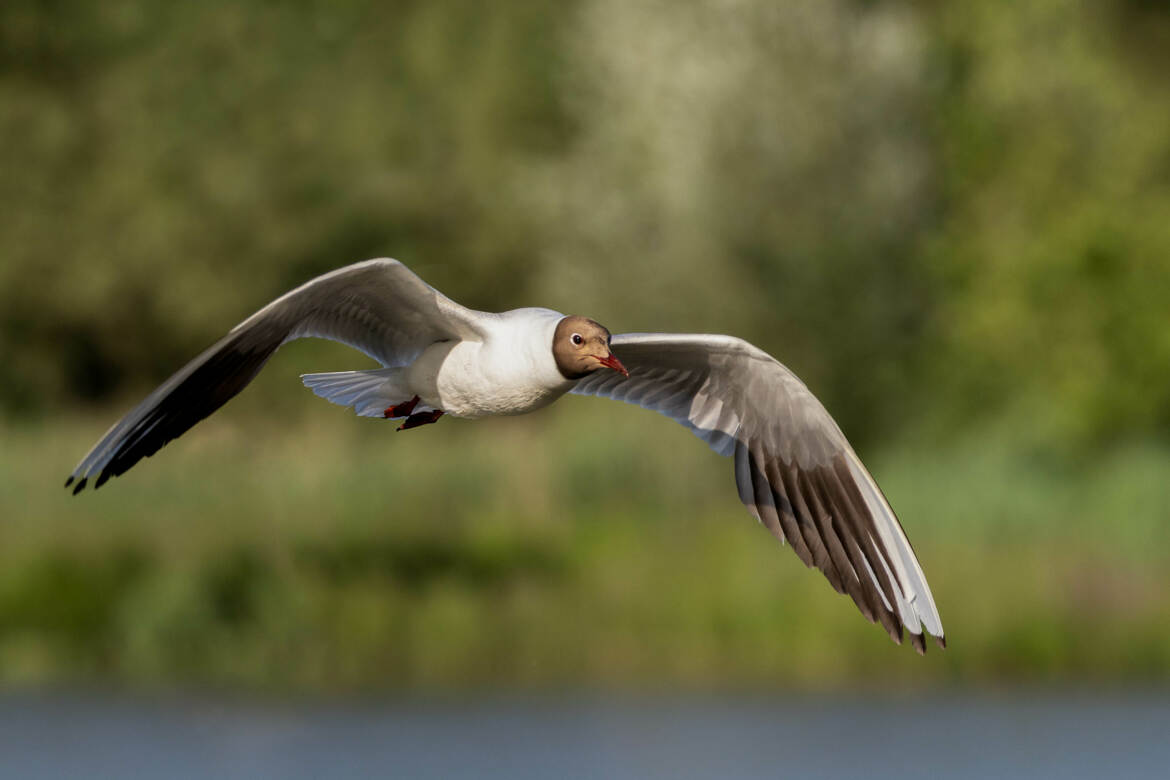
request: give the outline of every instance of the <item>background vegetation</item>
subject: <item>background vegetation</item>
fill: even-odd
[[[935,3],[850,0],[302,3],[10,2],[0,9],[0,682],[91,680],[313,689],[487,685],[808,686],[1165,679],[1170,664],[1170,325],[1170,15],[1162,4],[1132,0]],[[483,310],[538,304],[594,316],[614,329],[734,332],[764,347],[797,371],[835,414],[898,509],[935,590],[952,648],[924,659],[896,649],[747,517],[735,499],[730,466],[665,419],[577,398],[527,419],[444,424],[402,436],[311,398],[296,373],[365,366],[366,358],[334,345],[300,342],[283,350],[253,387],[212,420],[97,494],[71,499],[58,484],[95,438],[141,395],[259,305],[315,274],[360,258],[397,256],[455,299]]]

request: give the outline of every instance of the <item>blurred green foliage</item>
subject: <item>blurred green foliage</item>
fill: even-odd
[[[45,474],[74,456],[79,438],[96,437],[105,422],[70,415],[67,426],[4,426],[0,476],[0,684],[97,679],[136,685],[193,684],[268,690],[363,692],[383,689],[592,685],[639,689],[712,687],[842,689],[1027,682],[1092,684],[1165,679],[1170,670],[1170,600],[1166,596],[1169,452],[1135,445],[1110,452],[1092,467],[1044,464],[1010,449],[1000,436],[982,437],[942,450],[905,447],[869,459],[916,546],[948,630],[949,649],[920,656],[897,646],[747,515],[735,498],[730,462],[697,445],[690,433],[664,418],[602,400],[571,398],[536,416],[448,425],[393,436],[388,427],[332,408],[297,428],[245,425],[256,410],[229,410],[80,504]]]
[[[828,2],[618,2],[186,4],[14,2],[0,8],[0,242],[0,404],[9,413],[46,413],[62,403],[105,400],[149,387],[267,299],[319,272],[372,255],[398,256],[456,299],[489,310],[538,303],[592,314],[618,330],[727,330],[757,341],[797,369],[862,441],[927,418],[949,429],[1012,413],[1033,426],[1039,444],[1078,448],[1133,434],[1165,436],[1170,417],[1170,339],[1163,298],[1170,276],[1170,16],[1161,5],[1131,0],[940,4]]]
[[[573,682],[842,684],[880,669],[893,681],[1157,677],[1170,670],[1167,513],[1170,407],[1170,10],[1143,0],[934,3],[848,0],[392,2],[160,3],[6,0],[0,10],[0,680],[111,677],[324,687]],[[926,661],[882,650],[882,635],[750,522],[734,499],[729,466],[662,419],[578,400],[530,419],[440,426],[406,440],[310,398],[294,374],[365,366],[368,360],[335,345],[297,343],[218,417],[84,503],[58,494],[56,482],[125,406],[269,299],[320,272],[371,256],[397,256],[457,301],[486,310],[539,304],[596,317],[614,330],[724,331],[749,338],[797,370],[840,421],[898,508],[934,587],[953,648]]]
[[[509,3],[485,9],[480,3],[295,4],[17,3],[0,9],[5,65],[0,87],[3,263],[0,267],[0,345],[5,355],[0,395],[7,411],[31,411],[77,399],[99,400],[155,381],[269,298],[322,271],[372,256],[396,254],[417,267],[440,261],[458,264],[456,291],[486,304],[524,295],[523,279],[537,252],[504,189],[527,158],[557,148],[567,123],[551,82],[558,44],[552,22],[561,3]]]

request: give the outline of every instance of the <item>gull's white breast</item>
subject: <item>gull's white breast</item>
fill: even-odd
[[[556,325],[563,315],[547,309],[520,309],[503,313],[485,321],[486,335],[482,341],[454,341],[437,343],[428,348],[408,369],[408,383],[424,403],[458,417],[473,418],[494,415],[516,415],[533,411],[551,403],[572,388],[574,381],[566,379],[558,370],[551,350]]]

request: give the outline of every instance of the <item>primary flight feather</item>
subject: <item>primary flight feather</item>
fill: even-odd
[[[870,621],[879,622],[898,643],[904,626],[918,652],[924,652],[927,632],[945,647],[941,620],[918,560],[889,504],[827,411],[791,371],[754,345],[730,336],[682,334],[612,334],[596,321],[538,307],[498,313],[473,311],[448,299],[396,260],[377,259],[351,265],[315,278],[262,308],[177,372],[114,425],[83,458],[65,483],[78,493],[93,479],[95,488],[121,474],[219,408],[250,382],[280,345],[296,338],[319,337],[348,344],[380,362],[382,369],[303,375],[302,382],[319,396],[369,417],[404,418],[400,431],[435,422],[444,414],[462,418],[522,414],[544,407],[568,392],[620,400],[662,413],[687,427],[722,455],[732,456],[738,496],[750,512],[780,540],[788,543],[807,566],[818,568],[838,592],[847,593]]]

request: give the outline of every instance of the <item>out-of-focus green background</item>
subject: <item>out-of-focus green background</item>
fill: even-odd
[[[1165,680],[1170,656],[1170,10],[1146,0],[933,3],[848,0],[405,2],[169,3],[7,0],[0,8],[0,683],[71,682],[319,690],[595,685],[638,688],[805,687]],[[404,435],[316,399],[296,381],[300,372],[366,367],[369,360],[338,345],[302,341],[285,348],[241,398],[101,492],[72,498],[59,485],[90,444],[139,397],[261,304],[319,272],[372,256],[396,256],[457,301],[482,310],[540,304],[595,317],[614,330],[722,331],[750,339],[796,370],[834,413],[898,511],[933,587],[951,647],[923,658],[895,646],[748,517],[736,499],[730,466],[669,420],[614,403],[574,397],[527,418],[441,424]]]

